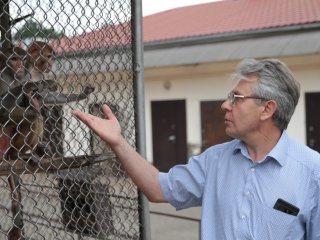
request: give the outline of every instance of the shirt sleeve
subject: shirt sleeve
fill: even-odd
[[[320,191],[320,181],[318,181],[315,193],[311,200],[314,204],[312,209],[311,210],[311,216],[310,220],[306,225],[307,238],[305,239],[312,240],[319,240],[320,238],[320,226],[319,228],[320,220],[320,199],[319,195]]]
[[[159,173],[159,180],[162,191],[167,201],[177,209],[177,210],[201,205],[202,199],[203,190],[205,181],[205,167],[206,163],[205,154],[204,154],[194,157],[189,160],[188,164],[184,165],[177,165],[171,169],[168,173]]]

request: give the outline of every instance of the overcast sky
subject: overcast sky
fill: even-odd
[[[142,0],[143,15],[145,16],[170,9],[185,6],[194,5],[204,3],[218,1],[216,0]]]

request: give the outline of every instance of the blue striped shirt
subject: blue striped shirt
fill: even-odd
[[[176,165],[167,173],[160,173],[159,177],[161,188],[165,197],[177,210],[195,206],[202,206],[201,231],[202,240],[234,240],[238,239],[273,240],[300,240],[304,239],[311,240],[320,239],[320,154],[301,144],[289,138],[285,130],[273,150],[262,161],[256,162],[252,161],[245,146],[241,141],[237,140],[211,147],[201,154],[190,159],[187,165]],[[278,198],[280,198],[301,209],[296,217],[273,208]]]

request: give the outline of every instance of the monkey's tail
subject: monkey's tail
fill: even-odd
[[[10,187],[11,193],[11,199],[12,203],[11,205],[11,209],[13,220],[13,225],[11,229],[9,230],[8,235],[8,240],[22,240],[24,239],[23,235],[24,237],[23,226],[24,228],[23,219],[22,205],[21,202],[22,198],[21,197],[20,180],[19,176],[14,173],[11,173],[8,177],[8,182]],[[10,157],[9,155],[9,160],[11,160]]]

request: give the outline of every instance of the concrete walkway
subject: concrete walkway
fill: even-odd
[[[200,226],[201,208],[192,208],[184,210],[176,211],[171,205],[167,204],[161,204],[149,203],[150,211],[151,238],[153,240],[181,240],[179,239],[188,240],[200,240],[199,233],[200,235]],[[191,218],[195,220],[182,219],[177,218],[175,216],[180,217]],[[171,216],[165,216],[161,214],[167,214]]]

